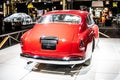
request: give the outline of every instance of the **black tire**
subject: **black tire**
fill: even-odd
[[[89,66],[91,64],[92,54],[91,57],[87,60],[85,61],[83,65],[85,66]],[[93,52],[95,48],[95,39],[93,38],[92,51]]]
[[[88,60],[84,62],[83,66],[89,66],[91,63],[91,58],[89,59]]]
[[[95,46],[95,39],[93,38],[92,50],[92,52],[94,52]]]

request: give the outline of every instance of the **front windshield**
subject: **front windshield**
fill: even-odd
[[[79,16],[68,14],[50,14],[52,15],[48,15],[41,17],[38,21],[38,23],[45,23],[58,22],[62,22],[75,24],[79,24],[81,22],[81,18]]]

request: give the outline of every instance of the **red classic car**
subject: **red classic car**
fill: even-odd
[[[90,13],[86,11],[74,10],[57,10],[55,11],[47,12],[47,13],[41,16],[41,17],[31,30],[28,31],[22,35],[21,40],[21,46],[22,52],[20,55],[24,58],[29,60],[30,61],[34,61],[42,63],[53,64],[65,65],[80,64],[84,63],[86,64],[90,63],[90,58],[91,60],[92,53],[95,48],[97,41],[99,37],[99,31],[98,27],[94,22],[93,18],[92,18]]]

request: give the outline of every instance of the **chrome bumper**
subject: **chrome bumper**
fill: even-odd
[[[21,58],[27,59],[25,60],[30,61],[42,63],[49,64],[64,65],[70,65],[77,64],[81,64],[85,62],[85,59],[83,59],[81,58],[82,59],[78,58],[80,59],[76,58],[71,58],[67,60],[59,58],[60,59],[56,58],[58,59],[54,58],[55,59],[51,58],[48,58],[36,56],[32,56],[27,54],[20,53],[22,54],[20,54]]]

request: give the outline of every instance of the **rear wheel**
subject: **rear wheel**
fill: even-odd
[[[85,66],[89,66],[91,62],[91,58],[93,57],[90,57],[89,59],[85,61],[83,65]]]
[[[83,65],[85,66],[89,66],[91,64],[92,54],[91,57],[87,60],[85,61]],[[95,46],[95,39],[93,37],[92,49],[92,53],[93,53]]]
[[[93,38],[92,48],[92,52],[94,52],[95,46],[95,39]]]

